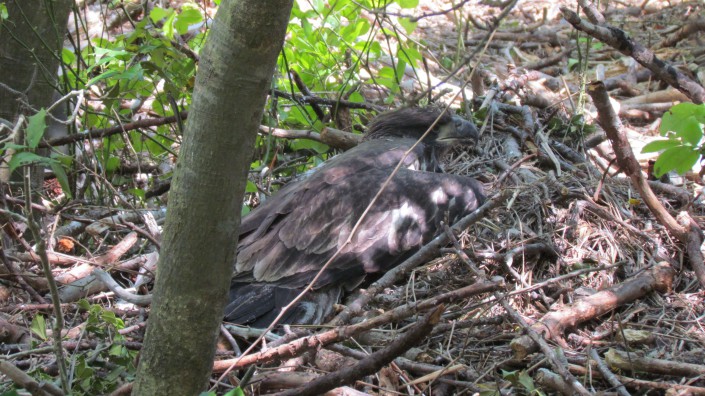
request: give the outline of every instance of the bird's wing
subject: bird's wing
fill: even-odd
[[[298,188],[289,192],[286,209],[280,207],[275,218],[257,232],[257,239],[244,238],[238,249],[236,277],[248,277],[259,282],[275,282],[279,285],[296,288],[305,286],[340,247],[341,252],[316,284],[317,289],[330,284],[359,281],[365,274],[390,269],[406,257],[405,253],[419,248],[436,234],[440,221],[450,221],[475,209],[483,198],[480,185],[473,179],[460,176],[400,169],[366,216],[349,244],[345,244],[356,222],[391,172],[392,167],[370,168],[350,174],[336,166],[316,173]]]

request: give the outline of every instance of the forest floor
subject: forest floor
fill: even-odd
[[[392,285],[384,285],[366,307],[365,318],[376,318],[374,328],[350,328],[347,338],[310,350],[296,343],[299,336],[326,339],[330,332],[307,333],[308,329],[292,329],[292,335],[270,335],[267,347],[294,349],[299,356],[263,361],[246,389],[257,394],[304,386],[322,372],[341,372],[343,367],[360,367],[368,353],[383,352],[393,341],[403,339],[414,345],[393,363],[338,390],[338,394],[418,395],[483,394],[581,394],[705,395],[705,293],[684,242],[656,217],[624,170],[620,168],[585,84],[603,80],[637,159],[664,210],[675,217],[689,215],[701,229],[705,227],[701,169],[654,180],[652,163],[658,155],[641,153],[641,147],[659,137],[659,119],[672,105],[688,100],[684,94],[657,80],[632,58],[576,30],[562,18],[560,6],[579,9],[573,2],[520,1],[488,42],[487,31],[478,28],[499,16],[502,9],[472,1],[462,6],[461,13],[475,22],[459,25],[453,12],[429,15],[453,6],[446,0],[421,0],[417,9],[398,12],[421,17],[411,38],[425,45],[428,72],[406,74],[399,101],[420,91],[428,81],[442,81],[432,93],[462,114],[472,110],[482,131],[478,144],[454,151],[445,161],[445,171],[475,177],[484,184],[492,208],[457,235],[457,243],[442,250],[442,256],[415,269]],[[705,47],[702,27],[676,41],[665,41],[705,14],[703,2],[623,0],[609,3],[605,24],[616,27],[694,80],[705,81]],[[29,372],[49,362],[35,357],[50,352],[15,348],[29,336],[41,338],[35,314],[51,307],[9,286],[1,285],[5,353],[15,365]],[[114,294],[94,291],[89,300],[110,309],[93,312],[95,323],[78,314],[86,307],[65,304],[77,313],[67,324],[66,340],[77,350],[108,348],[98,340],[81,339],[86,325],[99,334],[103,322],[122,320],[120,346],[138,350],[145,325],[144,311],[129,304],[113,303]],[[134,252],[139,234],[133,233],[93,257],[53,256],[58,281],[65,284],[87,277],[95,264],[119,262],[123,272],[155,267],[158,253]],[[224,339],[218,349],[215,379],[235,360],[234,343]],[[434,325],[423,337],[405,339],[420,322]],[[254,333],[227,325],[229,337],[251,338]],[[443,64],[468,57],[464,67],[452,74]],[[86,289],[79,283],[62,291],[62,297]],[[23,263],[35,263],[30,253],[16,255]],[[144,278],[125,275],[139,289]],[[473,108],[461,108],[463,90]],[[444,310],[427,316],[428,307],[442,306]],[[99,236],[101,223],[84,232]],[[163,217],[164,208],[154,207],[152,215]],[[73,362],[80,369],[89,367],[84,360]],[[121,375],[106,363],[108,375]],[[237,385],[235,375],[224,380]],[[543,343],[536,343],[536,334],[543,335]]]

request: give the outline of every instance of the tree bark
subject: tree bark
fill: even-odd
[[[64,37],[66,33],[68,16],[72,4],[72,0],[45,0],[40,2],[17,0],[5,1],[8,11],[8,19],[3,21],[0,30],[0,81],[8,87],[0,87],[0,117],[15,123],[20,112],[28,109],[20,107],[19,98],[37,109],[50,106],[52,95],[56,86],[56,79]]]
[[[203,50],[184,139],[171,190],[161,255],[154,292],[154,298],[133,395],[194,395],[203,390],[211,371],[217,332],[222,319],[234,261],[241,206],[255,138],[262,114],[267,90],[282,43],[293,0],[260,1],[256,0],[222,1],[206,44]]]
[[[0,117],[15,125],[20,114],[30,115],[41,108],[47,108],[52,102],[52,97],[57,87],[57,78],[64,38],[66,34],[68,17],[73,0],[45,0],[41,1],[9,0],[5,2],[8,12],[8,19],[2,21],[0,28],[0,85]],[[32,182],[33,188],[41,187],[43,167],[35,167],[32,173]],[[39,154],[47,155],[49,150],[42,150]]]

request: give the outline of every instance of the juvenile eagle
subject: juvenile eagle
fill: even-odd
[[[368,274],[385,272],[401,263],[438,234],[440,221],[453,222],[477,208],[484,199],[481,185],[473,178],[441,173],[438,159],[451,145],[478,138],[478,132],[472,123],[434,108],[407,108],[382,114],[372,121],[361,144],[329,160],[304,179],[291,183],[243,218],[239,233],[235,271],[230,290],[230,300],[225,312],[226,321],[266,328],[285,306],[300,293],[348,238],[355,224],[398,162],[440,115],[437,125],[404,160],[403,165],[366,215],[351,241],[325,271],[304,299],[286,314],[281,323],[319,324],[331,314],[333,306],[345,291],[350,291],[360,285]]]

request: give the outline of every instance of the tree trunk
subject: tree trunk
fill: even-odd
[[[8,12],[8,19],[2,21],[0,28],[0,82],[6,86],[0,85],[0,117],[15,125],[20,114],[29,115],[34,113],[31,109],[47,108],[52,102],[52,98],[57,86],[57,75],[64,39],[66,34],[68,17],[73,0],[45,0],[41,1],[9,0],[5,2]],[[36,167],[33,171],[33,184],[34,188],[41,184],[43,167]],[[44,150],[46,155],[49,150]]]
[[[229,0],[221,3],[201,58],[187,126],[170,194],[163,246],[154,292],[154,297],[134,391],[134,395],[195,395],[204,389],[211,371],[217,333],[221,320],[232,273],[242,201],[255,138],[278,53],[281,48],[293,0],[276,0],[263,2],[258,0]]]
[[[72,4],[72,0],[47,0],[41,1],[9,0],[5,1],[8,11],[8,19],[3,21],[0,33],[0,81],[16,92],[0,87],[0,117],[14,123],[21,110],[26,112],[27,108],[21,108],[18,99],[22,99],[37,109],[50,106],[52,95],[56,86],[56,78],[67,27],[68,15]]]

